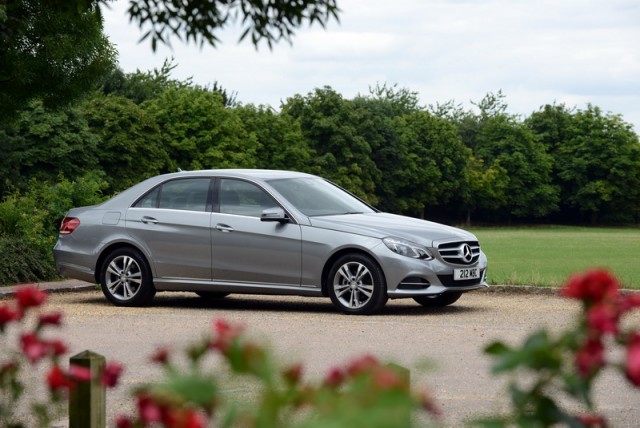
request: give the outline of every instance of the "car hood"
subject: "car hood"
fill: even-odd
[[[390,236],[402,238],[430,247],[434,247],[434,241],[463,240],[478,240],[474,235],[461,229],[419,219],[386,213],[367,213],[365,214],[352,214],[315,217],[310,218],[311,225],[315,227],[363,235],[382,239]]]

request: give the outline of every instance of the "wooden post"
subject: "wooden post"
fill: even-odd
[[[75,355],[70,358],[70,364],[87,368],[90,370],[92,379],[89,381],[78,382],[77,386],[71,389],[69,397],[69,428],[105,428],[106,424],[106,398],[105,387],[102,382],[102,374],[104,370],[106,362],[105,357],[88,350]]]

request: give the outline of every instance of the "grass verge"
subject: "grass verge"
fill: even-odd
[[[531,228],[472,228],[489,260],[488,280],[490,284],[509,285],[560,286],[571,274],[593,268],[606,268],[615,274],[625,289],[640,289],[640,229],[629,228],[621,229],[547,226]]]

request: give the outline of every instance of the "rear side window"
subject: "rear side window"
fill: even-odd
[[[211,180],[208,178],[191,178],[187,179],[180,179],[167,182],[155,188],[140,199],[134,205],[134,207],[143,208],[157,208],[206,212],[210,203],[210,188]]]

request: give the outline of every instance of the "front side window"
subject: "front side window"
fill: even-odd
[[[210,187],[211,180],[208,178],[190,178],[188,179],[179,179],[167,182],[155,188],[140,199],[134,206],[140,208],[157,208],[205,212],[209,201]]]
[[[268,193],[259,187],[251,183],[240,180],[230,179],[221,179],[218,193],[219,201],[219,209],[220,213],[231,214],[255,217],[260,217],[264,210],[280,206]]]

